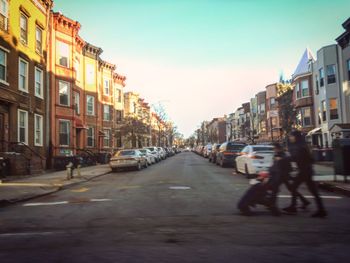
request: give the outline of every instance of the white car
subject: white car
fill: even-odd
[[[122,168],[136,168],[137,170],[141,170],[142,168],[146,168],[148,165],[146,158],[143,155],[139,150],[131,149],[127,149],[125,150],[121,150],[116,153],[113,157],[111,157],[109,164],[113,172],[118,170]]]
[[[155,156],[156,160],[156,162],[158,162],[162,159],[157,147],[153,147],[153,146],[151,147],[144,147],[144,149],[146,149],[150,150],[153,155]]]
[[[239,156],[235,160],[235,164],[236,162],[235,168],[237,173],[244,173],[248,177],[255,175],[262,171],[267,171],[271,166],[273,162],[274,151],[274,147],[271,145],[248,145],[242,149]]]
[[[150,165],[156,163],[156,160],[155,155],[152,154],[150,150],[146,149],[139,149],[139,150],[143,155],[144,153],[144,155],[147,160],[148,165]]]
[[[161,147],[157,147],[158,150],[160,154],[161,158],[162,160],[163,158],[163,160],[167,158],[167,156],[165,150]]]

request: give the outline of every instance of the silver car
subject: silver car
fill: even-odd
[[[126,168],[134,168],[138,170],[140,170],[148,166],[147,160],[139,150],[133,149],[127,149],[125,150],[121,150],[116,153],[110,160],[109,164],[113,172],[114,171],[118,171],[119,169]]]
[[[146,149],[139,149],[140,152],[144,155],[147,160],[148,165],[154,164],[156,162],[156,158],[155,155],[152,154],[150,150]]]

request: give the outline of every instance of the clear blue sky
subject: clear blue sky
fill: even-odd
[[[201,121],[230,113],[267,85],[278,80],[281,69],[287,77],[292,73],[306,47],[310,48],[314,53],[324,45],[335,43],[334,39],[343,32],[341,25],[350,15],[350,0],[344,0],[265,0],[151,0],[147,1],[135,0],[68,0],[56,0],[54,10],[82,23],[81,36],[90,43],[101,47],[104,51],[102,58],[116,64],[117,70],[127,76],[127,90],[135,90],[151,103],[162,101],[171,118],[186,136],[190,135]]]

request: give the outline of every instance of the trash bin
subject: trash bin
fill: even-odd
[[[335,174],[344,175],[350,175],[350,139],[335,139],[333,142],[333,150],[334,168]]]
[[[0,157],[0,177],[5,177],[10,175],[10,161],[9,159],[4,157]]]
[[[323,152],[323,161],[327,161],[329,162],[333,160],[333,149],[331,148],[326,148],[328,149],[324,149]]]
[[[312,152],[313,158],[315,162],[319,162],[324,160],[323,159],[322,150],[320,149],[313,149]]]

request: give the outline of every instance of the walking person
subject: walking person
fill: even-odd
[[[323,218],[327,216],[327,213],[325,209],[321,198],[319,194],[317,186],[313,180],[313,171],[312,164],[313,160],[309,151],[306,143],[300,131],[294,130],[289,136],[289,144],[290,160],[296,162],[298,170],[298,173],[293,182],[291,186],[292,197],[292,201],[290,206],[282,210],[288,213],[297,213],[297,207],[296,209],[298,193],[297,190],[301,183],[305,183],[311,193],[314,197],[318,210],[311,217],[319,217]],[[299,193],[299,198],[301,195]]]

